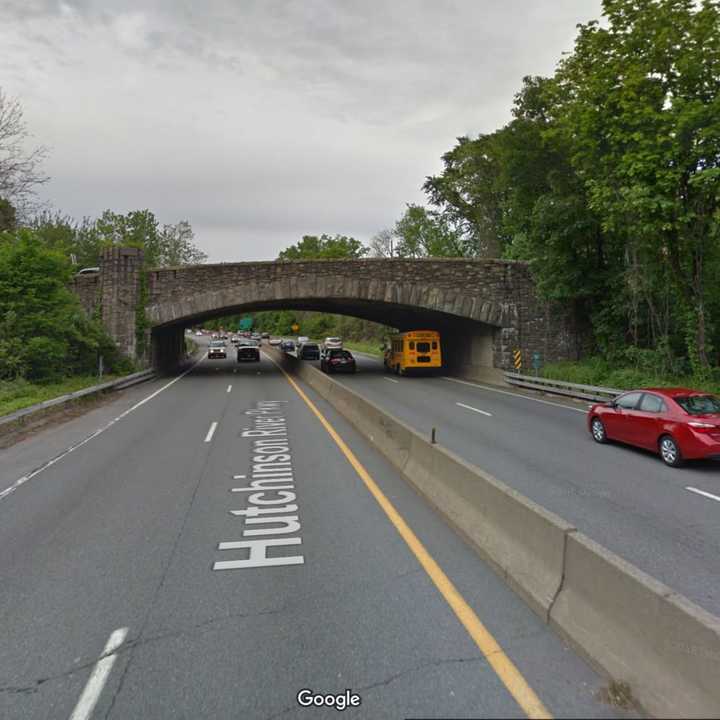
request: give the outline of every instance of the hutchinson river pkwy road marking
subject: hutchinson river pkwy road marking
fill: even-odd
[[[117,657],[115,651],[122,645],[128,632],[128,628],[119,628],[112,632],[105,646],[100,659],[96,664],[79,700],[69,720],[87,720],[91,716]]]
[[[232,516],[244,520],[245,529],[241,533],[243,538],[254,538],[249,540],[219,542],[217,550],[221,551],[236,550],[249,551],[245,559],[216,561],[212,569],[222,571],[273,566],[303,565],[304,555],[268,555],[268,548],[277,548],[301,545],[297,499],[291,449],[284,409],[285,400],[263,400],[257,402],[254,408],[245,411],[245,415],[252,417],[252,426],[243,429],[241,436],[250,439],[252,444],[251,470],[247,479],[245,474],[233,474],[233,480],[244,480],[244,487],[233,487],[229,490],[238,499],[244,498],[246,507],[229,511]]]
[[[15,492],[18,488],[41,472],[55,464],[72,452],[81,447],[97,436],[101,434],[135,410],[140,407],[177,382],[190,372],[206,357],[206,352],[197,362],[178,376],[151,394],[128,409],[102,427],[95,431],[85,438],[71,446],[58,455],[19,479],[10,486],[0,492],[0,501]]]
[[[266,356],[275,364],[320,422],[378,503],[429,577],[474,641],[503,684],[529,718],[551,718],[552,716],[517,668],[460,593],[426,549],[419,539],[344,441],[321,412],[293,379],[273,358]]]

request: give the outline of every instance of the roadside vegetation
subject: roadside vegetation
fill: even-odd
[[[615,365],[606,358],[595,356],[578,361],[548,364],[539,375],[547,378],[582,384],[614,388],[622,390],[640,387],[688,387],[713,393],[720,394],[720,375],[716,371],[709,377],[703,379],[691,374],[661,374],[652,359],[647,363],[640,363],[634,366],[626,365]]]
[[[115,374],[104,374],[100,380],[97,375],[77,375],[58,382],[40,383],[34,383],[21,378],[11,381],[0,381],[0,416],[8,414],[32,405],[104,382],[109,382],[120,377]]]
[[[344,347],[350,350],[359,352],[379,358],[383,358],[383,353],[380,349],[381,341],[377,341],[371,342],[359,340],[344,341]]]
[[[398,224],[378,234],[370,244],[374,255],[418,257],[433,256],[498,257],[528,261],[543,298],[569,308],[587,337],[583,354],[600,358],[546,369],[569,380],[581,376],[616,385],[651,379],[705,386],[717,384],[720,359],[720,66],[720,6],[714,0],[604,0],[602,24],[595,20],[579,27],[573,51],[564,55],[552,77],[526,77],[515,95],[511,122],[493,132],[462,137],[442,156],[442,171],[425,179],[428,207],[410,205]]]
[[[186,336],[184,339],[185,351],[188,356],[192,356],[196,354],[199,349],[199,344],[192,339]]]
[[[42,147],[27,149],[28,133],[19,101],[6,96],[0,88],[0,415],[98,382],[98,370],[101,357],[104,370],[103,380],[133,372],[134,363],[121,355],[101,324],[99,314],[88,318],[75,294],[67,288],[74,273],[84,267],[98,267],[103,249],[117,245],[143,248],[145,267],[174,266],[204,261],[206,255],[195,246],[191,226],[186,222],[161,226],[149,210],[132,211],[124,215],[107,210],[96,220],[86,218],[78,222],[69,217],[43,209],[36,200],[36,189],[48,180],[42,171],[42,163],[48,151]]]

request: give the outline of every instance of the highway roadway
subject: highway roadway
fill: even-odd
[[[696,462],[678,470],[666,467],[656,455],[617,444],[597,445],[586,430],[586,404],[523,395],[510,388],[505,389],[443,377],[399,377],[385,372],[381,361],[356,352],[358,374],[332,376],[428,436],[435,426],[438,442],[570,522],[587,535],[720,617],[720,463],[713,461]]]
[[[540,621],[347,423],[309,389],[293,385],[266,356],[259,365],[203,360],[182,373],[124,391],[115,400],[53,429],[46,429],[0,453],[0,717],[15,720],[167,718],[336,718],[336,708],[299,706],[298,691],[357,694],[345,716],[373,719],[419,717],[465,718],[552,715],[559,717],[635,717],[598,699],[605,682]],[[348,381],[399,398],[406,387],[370,373]],[[456,424],[477,434],[477,418],[468,414]],[[441,439],[450,442],[453,427],[441,427]]]

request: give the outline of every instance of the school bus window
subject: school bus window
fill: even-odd
[[[433,350],[437,350],[437,343],[438,342],[434,341],[432,343],[432,348]]]
[[[417,345],[417,351],[421,353],[426,353],[430,351],[430,343],[426,342],[418,342]]]
[[[410,341],[409,344],[409,348],[410,350],[414,350],[415,348],[415,343],[414,341]]]

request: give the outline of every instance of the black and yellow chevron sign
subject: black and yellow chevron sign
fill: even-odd
[[[514,360],[514,366],[516,370],[520,370],[522,367],[522,354],[520,350],[516,350],[513,352]]]

